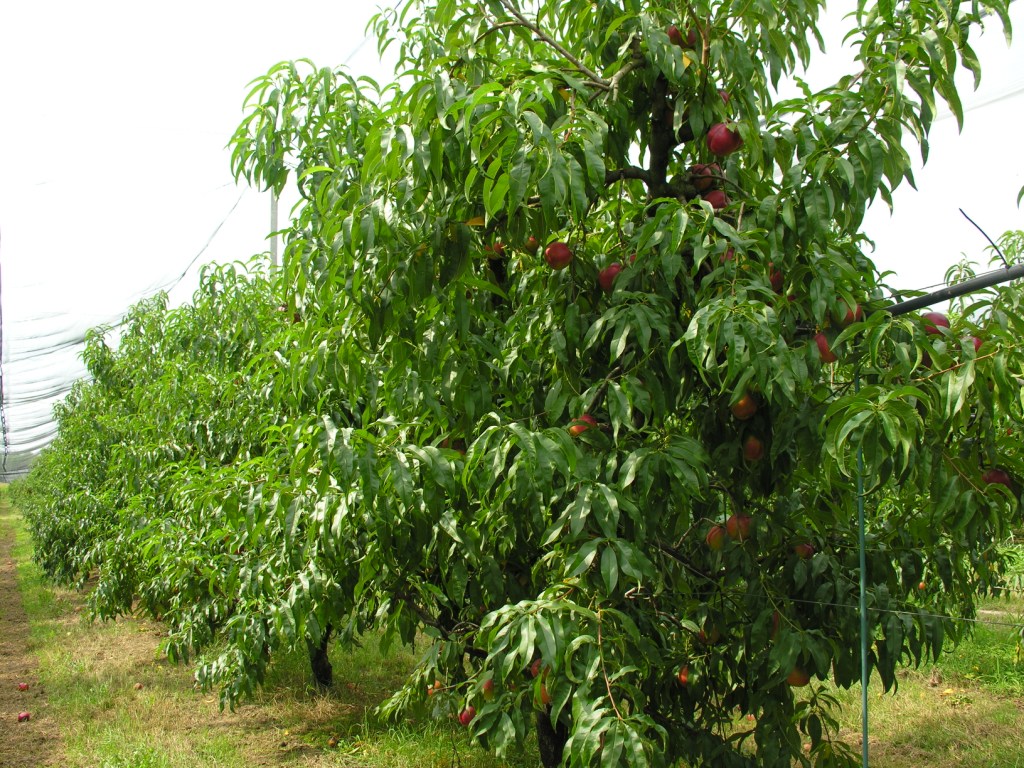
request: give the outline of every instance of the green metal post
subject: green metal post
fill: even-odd
[[[868,738],[868,687],[869,679],[868,656],[868,631],[866,589],[867,582],[866,573],[866,528],[865,521],[863,448],[859,445],[858,452],[857,495],[860,577],[860,605],[862,685],[862,767],[868,768],[869,751]],[[855,389],[859,391],[859,374],[855,379]]]

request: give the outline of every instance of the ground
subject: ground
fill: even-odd
[[[2,525],[0,539],[0,722],[3,726],[0,730],[4,735],[0,740],[0,767],[14,768],[58,765],[62,750],[59,729],[48,715],[46,693],[37,680],[38,665],[29,633],[29,625],[19,592],[15,562],[12,556],[13,538],[8,525]],[[20,712],[29,712],[32,718],[26,722],[17,722]],[[7,515],[7,503],[3,500],[0,514]],[[28,691],[19,691],[19,683],[28,683]]]

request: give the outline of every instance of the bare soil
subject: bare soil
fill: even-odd
[[[28,622],[23,606],[16,576],[16,565],[12,557],[13,533],[6,501],[0,501],[0,766],[7,768],[28,768],[61,764],[59,758],[63,751],[59,729],[54,721],[48,717],[46,693],[39,683],[37,662],[32,647]],[[29,720],[19,723],[19,715],[25,711],[31,716]],[[27,691],[18,690],[22,682],[29,686]]]

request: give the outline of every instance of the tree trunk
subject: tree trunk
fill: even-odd
[[[550,718],[550,708],[536,714],[536,723],[539,751],[543,768],[559,768],[562,764],[564,747],[568,739],[568,730],[565,724],[559,720],[556,728],[552,726]]]
[[[315,645],[307,639],[307,645],[309,653],[312,673],[316,685],[321,688],[330,688],[333,681],[333,670],[328,655],[328,648],[332,629],[331,625],[327,625],[326,629],[323,634],[319,646]]]

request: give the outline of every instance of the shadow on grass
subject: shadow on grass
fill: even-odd
[[[315,765],[374,766],[443,766],[460,765],[466,768],[534,767],[540,762],[531,740],[507,760],[499,760],[472,743],[465,729],[454,720],[461,703],[454,698],[430,701],[430,711],[425,707],[410,712],[398,722],[379,718],[375,709],[400,687],[417,658],[417,650],[404,647],[382,652],[378,636],[368,635],[354,648],[332,648],[330,656],[334,672],[334,685],[325,692],[312,687],[307,655],[298,652],[276,658],[266,685],[251,704],[240,706],[237,714],[256,732],[270,724],[268,712],[275,713],[272,720],[283,737],[277,746],[277,765],[303,761],[314,751],[326,749],[339,762],[319,762]]]

